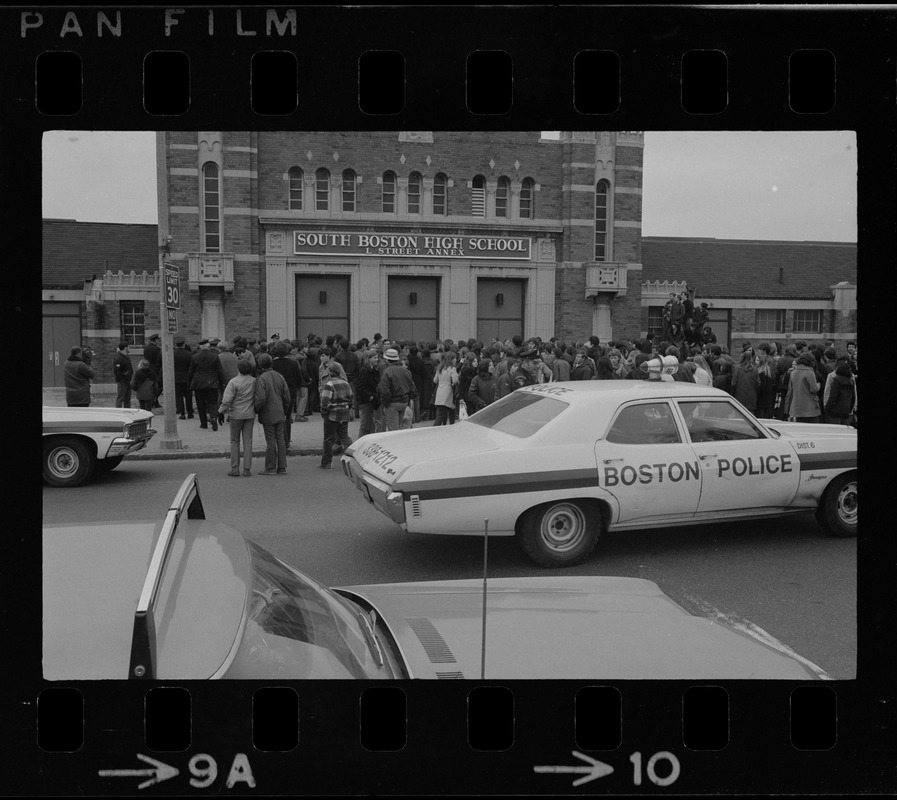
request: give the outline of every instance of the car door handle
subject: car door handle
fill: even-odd
[[[625,460],[622,458],[614,458],[612,459],[604,459],[602,463],[607,464],[618,462]]]
[[[703,454],[698,457],[702,460],[707,460],[718,457],[717,456],[717,454]]]

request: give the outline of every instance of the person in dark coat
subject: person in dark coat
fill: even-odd
[[[370,349],[364,356],[361,367],[356,375],[354,389],[359,411],[359,424],[358,438],[374,432],[374,413],[380,406],[380,400],[378,390],[380,375],[378,367],[380,354],[376,349]]]
[[[161,336],[156,333],[151,335],[144,346],[144,357],[149,363],[150,367],[157,377],[156,383],[155,396],[153,399],[153,408],[159,408],[158,398],[163,389],[162,384],[162,351],[160,346]]]
[[[189,372],[193,354],[185,345],[185,337],[177,336],[174,341],[173,359],[176,405],[176,410],[181,420],[194,418],[194,414],[192,398],[192,393],[189,387]]]
[[[131,388],[135,391],[139,406],[143,410],[152,411],[155,397],[155,389],[157,380],[157,376],[154,370],[152,369],[148,360],[144,358],[139,361],[137,371],[134,373]]]
[[[122,341],[117,347],[116,353],[113,359],[113,372],[117,388],[115,408],[131,408],[131,382],[134,372],[133,365],[129,356],[129,342]]]
[[[71,347],[70,355],[64,366],[63,373],[66,392],[66,399],[68,407],[85,407],[90,406],[91,396],[90,381],[94,376],[94,370],[84,360],[82,354],[82,348],[78,346]]]
[[[477,374],[470,383],[465,400],[469,406],[469,414],[474,413],[495,401],[497,390],[497,386],[493,378],[494,367],[490,358],[483,358],[479,363]]]
[[[284,422],[284,436],[286,447],[289,447],[291,440],[292,411],[296,406],[299,388],[302,378],[297,361],[289,356],[290,346],[284,343],[274,345],[270,354],[273,358],[271,368],[282,375],[286,381],[291,400],[289,411]]]
[[[290,413],[291,399],[288,386],[282,375],[271,368],[272,360],[268,353],[260,353],[257,359],[258,373],[256,377],[254,408],[263,427],[266,443],[265,468],[260,475],[277,475],[286,473],[286,444],[284,422]]]
[[[199,344],[201,349],[192,356],[191,362],[188,374],[189,385],[195,396],[200,420],[200,428],[206,429],[210,420],[212,429],[218,431],[218,414],[219,388],[223,385],[224,379],[223,372],[217,352],[210,350],[209,339],[204,339]]]
[[[855,380],[848,360],[838,362],[831,379],[828,397],[825,407],[825,421],[830,424],[848,424],[855,407],[856,389]]]
[[[426,411],[429,400],[429,394],[425,397],[425,393],[428,389],[427,382],[427,368],[416,345],[410,345],[408,353],[408,368],[412,375],[417,395],[413,402],[414,414],[413,423],[421,422],[422,414]]]

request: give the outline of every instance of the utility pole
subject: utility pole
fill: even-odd
[[[168,178],[165,143],[166,133],[160,130],[156,136],[158,229],[159,243],[160,330],[162,345],[162,363],[164,430],[159,440],[160,450],[179,450],[184,448],[177,427],[175,380],[173,358],[173,338],[177,328],[177,310],[179,303],[178,269],[176,265],[167,265],[166,259],[170,254],[170,228],[168,198]],[[173,298],[171,288],[171,275],[177,290]]]

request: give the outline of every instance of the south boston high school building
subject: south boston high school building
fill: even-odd
[[[171,242],[166,261],[180,265],[182,278],[182,331],[191,339],[213,336],[229,341],[238,334],[295,338],[339,333],[354,341],[380,332],[387,338],[420,340],[525,336],[611,339],[615,332],[639,329],[640,241],[643,133],[578,132],[547,140],[537,132],[479,133],[438,132],[316,133],[203,131],[163,133],[166,177],[160,184]]]

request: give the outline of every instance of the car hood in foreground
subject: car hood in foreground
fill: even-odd
[[[127,679],[136,607],[162,523],[125,522],[90,525],[61,525],[43,528],[43,676],[47,680]],[[172,548],[155,615],[156,643],[156,676],[161,679],[207,679],[225,669],[238,641],[251,581],[251,562],[244,539],[227,526],[203,520],[181,520]]]
[[[486,679],[769,679],[806,680],[821,677],[795,659],[716,621],[692,616],[663,593],[655,583],[639,579],[603,577],[492,579],[488,581],[485,672]],[[376,609],[395,635],[413,678],[481,678],[482,609],[482,580],[451,581],[346,587],[336,591],[363,599]]]

